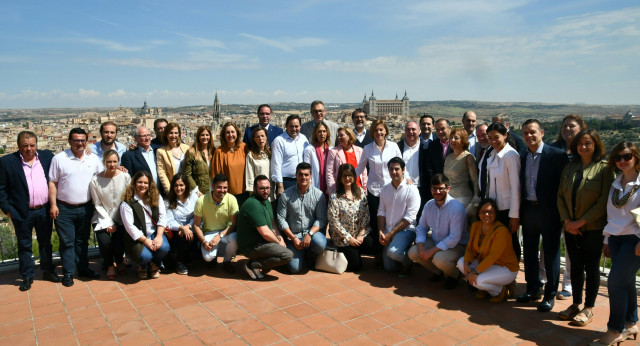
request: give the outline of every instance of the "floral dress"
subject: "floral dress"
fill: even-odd
[[[335,246],[340,247],[344,247],[349,245],[349,238],[356,237],[361,229],[365,229],[365,237],[370,231],[369,225],[370,219],[367,200],[364,190],[361,188],[360,198],[351,200],[343,197],[338,197],[335,193],[331,193],[328,211],[328,218],[330,229],[331,238]]]

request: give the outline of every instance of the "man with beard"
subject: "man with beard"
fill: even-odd
[[[354,144],[362,148],[366,145],[370,143],[373,139],[369,134],[369,132],[366,128],[367,114],[362,108],[358,108],[353,111],[351,116],[354,127],[354,132],[356,136],[356,140]],[[337,133],[336,136],[336,145],[338,145],[337,142]]]
[[[117,127],[115,123],[110,121],[101,124],[100,129],[101,140],[89,146],[90,151],[95,154],[102,160],[103,153],[108,150],[112,149],[116,151],[121,159],[123,155],[127,150],[125,145],[116,141],[117,131]]]
[[[272,206],[268,199],[270,194],[270,182],[266,176],[260,175],[254,179],[254,187],[252,196],[241,207],[239,214],[237,232],[238,252],[250,259],[243,268],[252,279],[261,279],[272,268],[289,263],[293,256],[292,251],[288,249],[279,231],[274,227]]]
[[[446,277],[444,289],[455,289],[460,275],[456,266],[458,259],[464,255],[469,236],[466,230],[466,210],[464,206],[448,194],[450,186],[448,178],[442,174],[435,174],[431,180],[430,185],[433,199],[426,203],[425,207],[416,229],[416,244],[409,251],[409,258],[413,261],[418,263],[433,273],[431,281],[436,282]],[[431,229],[431,235],[427,234]]]

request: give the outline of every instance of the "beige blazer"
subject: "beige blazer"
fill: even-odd
[[[171,149],[167,146],[163,146],[157,150],[156,159],[157,163],[158,177],[163,187],[166,194],[170,191],[170,182],[174,175],[178,172],[178,168],[175,167],[173,157],[171,153]],[[184,156],[188,152],[189,146],[181,142],[180,147]]]

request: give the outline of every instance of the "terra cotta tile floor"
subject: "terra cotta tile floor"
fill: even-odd
[[[18,286],[21,280],[16,270],[0,276],[0,345],[50,345],[96,344],[133,345],[162,344],[169,345],[220,344],[283,345],[367,344],[498,345],[532,344],[561,345],[585,344],[598,338],[606,328],[608,301],[605,287],[601,287],[592,323],[585,328],[573,327],[557,319],[557,312],[565,308],[571,301],[557,301],[553,313],[538,313],[534,304],[524,305],[511,300],[500,304],[474,300],[463,281],[454,291],[444,291],[441,283],[429,283],[427,270],[415,267],[412,277],[403,279],[373,267],[372,259],[365,259],[365,269],[359,274],[347,273],[340,275],[311,271],[301,275],[291,275],[273,270],[264,281],[250,281],[240,269],[245,260],[239,257],[236,264],[237,274],[228,276],[221,268],[209,269],[203,265],[195,265],[188,276],[164,274],[158,279],[141,281],[135,278],[134,268],[116,281],[76,279],[72,288],[39,280],[42,274],[38,271],[32,289],[27,292],[19,292]],[[522,270],[518,277],[518,294],[524,290]],[[95,261],[91,266],[97,270],[99,266]]]

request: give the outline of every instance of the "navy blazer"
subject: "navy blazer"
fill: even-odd
[[[128,170],[128,174],[133,178],[136,173],[140,171],[146,171],[150,173],[152,172],[141,152],[139,148],[128,151],[124,153],[121,159],[121,166],[123,166]],[[162,195],[164,195],[164,190],[162,184],[157,184],[157,187]],[[154,161],[157,154],[157,150],[153,149],[154,157]]]
[[[270,123],[267,133],[268,141],[269,145],[271,145],[274,139],[283,133],[283,129],[276,126]],[[250,127],[247,127],[244,132],[243,141],[250,148],[252,135],[253,130],[259,126],[259,123]]]
[[[568,162],[568,158],[565,152],[548,144],[544,144],[541,155],[536,183],[536,197],[539,204],[548,210],[549,216],[554,218],[554,221],[560,222],[560,218],[557,206],[557,195],[562,174],[564,167]],[[523,200],[526,199],[526,189],[525,191],[526,181],[525,175],[526,173],[527,155],[529,151],[528,148],[520,152],[521,162],[520,178],[521,186],[521,195]],[[521,202],[521,207],[525,204]]]
[[[356,136],[356,141],[354,144],[362,148],[373,141],[373,138],[371,138],[370,133],[368,129],[365,129],[365,135],[363,140],[361,143]]]
[[[21,221],[26,219],[29,208],[29,194],[28,187],[19,152],[15,152],[0,158],[0,207],[5,214],[10,213],[12,218]],[[54,154],[48,150],[37,150],[39,160],[43,168],[47,183],[49,180],[49,168]]]
[[[425,152],[425,159],[421,165],[420,188],[421,193],[429,199],[433,198],[430,189],[430,183],[431,179],[435,174],[444,173],[444,165],[445,159],[442,154],[443,150],[442,144],[439,138],[437,138],[432,140]],[[447,155],[453,152],[450,144],[447,151]]]

